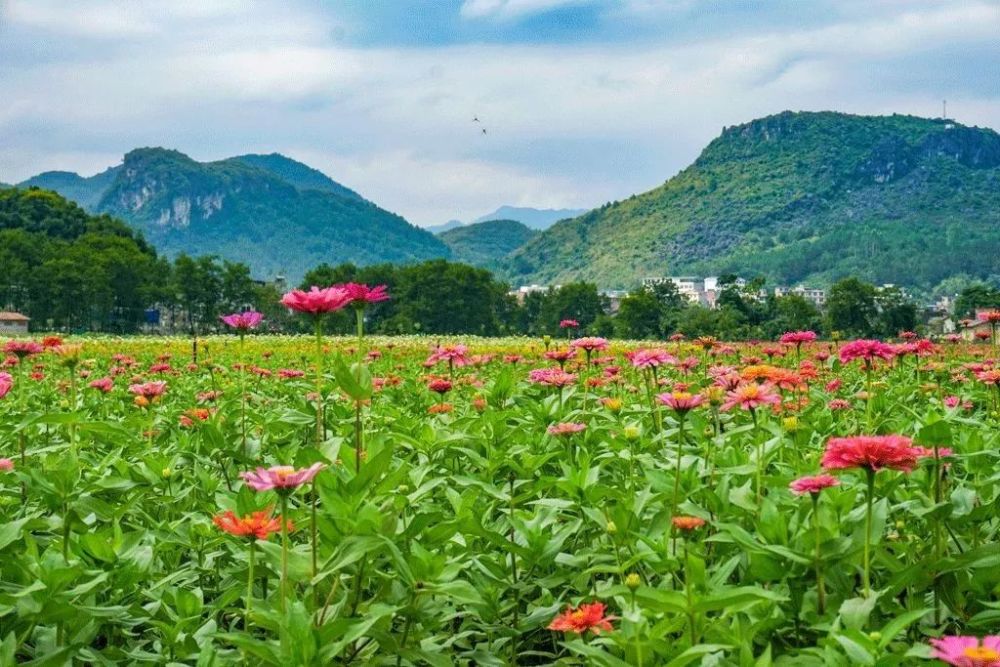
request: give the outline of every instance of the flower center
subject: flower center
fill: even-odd
[[[281,466],[273,469],[274,474],[280,479],[283,480],[295,473],[295,468],[291,466]]]
[[[987,665],[993,661],[1000,660],[1000,652],[984,646],[964,648],[963,655],[979,664]]]

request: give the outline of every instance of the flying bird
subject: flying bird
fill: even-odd
[[[474,119],[473,117],[472,122],[480,122],[480,119],[479,121],[478,116],[474,116]]]
[[[486,128],[482,128],[482,134],[485,135],[487,134],[487,132]]]

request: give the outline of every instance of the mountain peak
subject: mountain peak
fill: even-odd
[[[235,157],[230,160],[265,170],[291,184],[301,191],[310,189],[329,192],[342,196],[360,200],[364,199],[358,193],[336,182],[320,171],[279,153],[275,152],[268,154],[248,154]]]

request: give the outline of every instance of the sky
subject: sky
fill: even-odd
[[[686,166],[723,128],[787,109],[940,116],[945,98],[949,117],[970,125],[1000,127],[1000,0],[338,0],[334,1],[264,0],[0,0],[0,182],[16,183],[44,170],[62,169],[90,175],[120,162],[125,151],[142,146],[173,147],[203,162],[250,152],[279,152],[309,164],[382,206],[421,226],[474,218],[503,205],[585,209],[653,188]]]

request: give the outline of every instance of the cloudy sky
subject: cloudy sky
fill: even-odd
[[[0,0],[0,181],[16,182],[43,170],[66,169],[89,175],[119,162],[123,153],[136,146],[166,146],[206,161],[248,152],[282,152],[316,167],[384,207],[423,225],[476,217],[504,204],[544,207],[590,207],[654,187],[692,161],[721,128],[787,109],[938,116],[947,98],[949,115],[965,123],[1000,128],[1000,0],[339,0],[335,2],[203,0]],[[471,120],[476,115],[487,129],[485,137]]]

